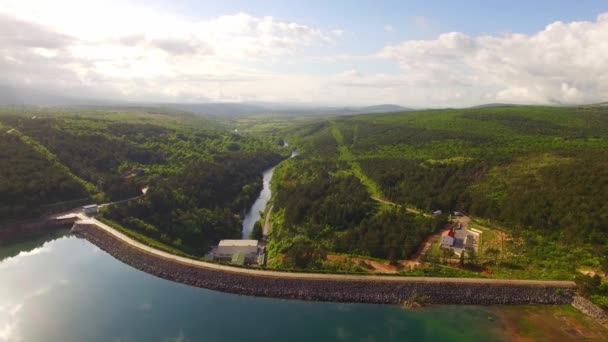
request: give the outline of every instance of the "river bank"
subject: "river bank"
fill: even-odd
[[[570,304],[575,291],[573,282],[500,281],[492,281],[488,279],[440,279],[393,277],[381,279],[381,277],[320,275],[290,277],[288,272],[284,278],[280,272],[250,273],[220,269],[205,268],[166,258],[135,247],[120,239],[115,235],[94,225],[80,225],[74,232],[126,264],[145,272],[161,278],[193,286],[242,295],[319,301],[388,304],[399,304],[414,297],[423,298],[426,303],[439,304],[491,305],[496,304]]]

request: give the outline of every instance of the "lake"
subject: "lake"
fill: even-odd
[[[54,234],[46,237],[0,248],[0,341],[224,341],[498,341],[502,340],[502,323],[492,308],[479,307],[443,306],[418,310],[406,310],[393,306],[309,302],[249,297],[222,293],[183,285],[160,279],[127,266],[83,239],[72,236]]]

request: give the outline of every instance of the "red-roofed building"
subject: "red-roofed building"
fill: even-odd
[[[455,234],[453,230],[451,229],[443,232],[442,231],[441,240],[441,245],[442,247],[446,247],[448,248],[453,246],[454,242],[454,238]]]

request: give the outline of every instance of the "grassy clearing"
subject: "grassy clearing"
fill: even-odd
[[[354,176],[358,178],[361,182],[368,190],[368,191],[372,197],[383,198],[382,192],[380,190],[377,184],[366,175],[365,174],[349,149],[344,143],[344,139],[342,133],[338,127],[337,128],[334,123],[332,126],[331,132],[337,143],[338,144],[339,160],[346,162],[349,166]]]

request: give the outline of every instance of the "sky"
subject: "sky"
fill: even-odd
[[[78,97],[143,102],[235,102],[256,101],[319,105],[369,105],[389,103],[412,107],[461,107],[487,103],[566,104],[594,103],[608,100],[608,0],[462,1],[316,1],[214,1],[196,0],[184,1],[152,0],[144,1],[88,0],[0,0],[0,85]]]

